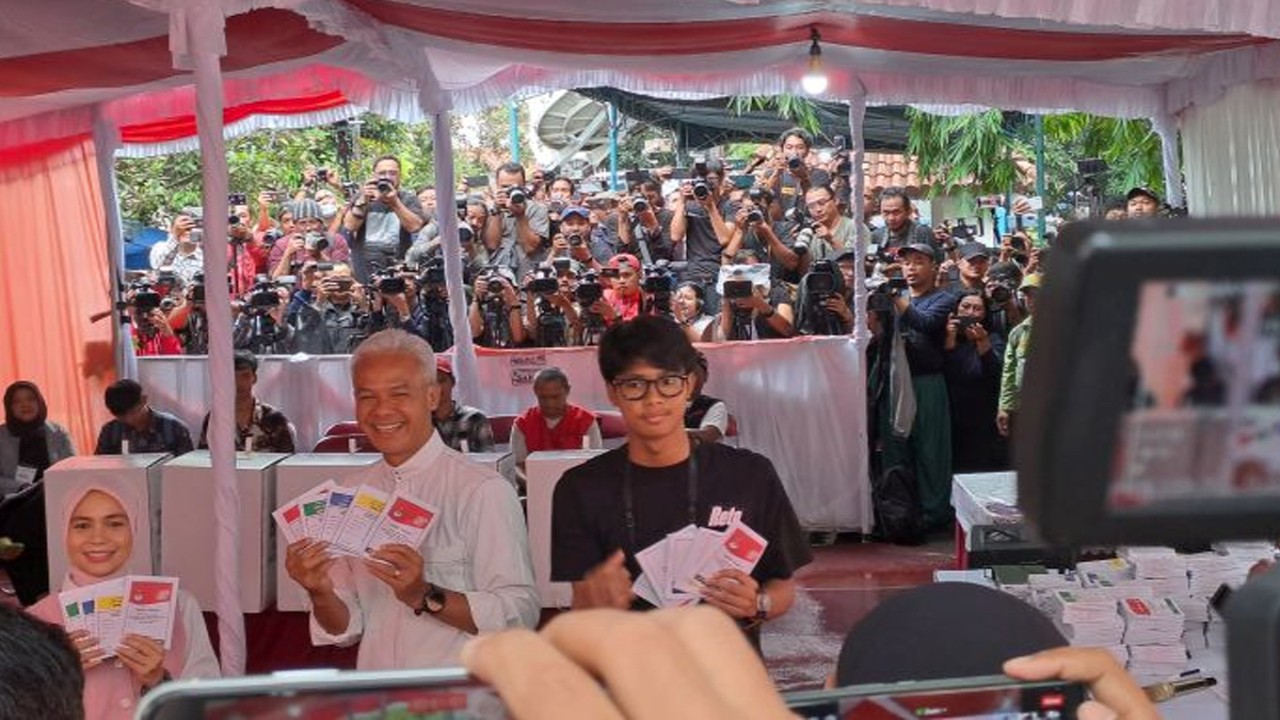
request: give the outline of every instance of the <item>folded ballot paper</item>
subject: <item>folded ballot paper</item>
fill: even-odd
[[[389,494],[367,485],[351,488],[340,486],[331,480],[284,504],[272,513],[277,525],[289,544],[305,539],[328,542],[333,554],[357,557],[367,555],[383,544],[402,544],[415,548],[420,546],[439,510],[434,506],[403,493]]]
[[[701,601],[700,592],[705,580],[721,570],[734,569],[750,574],[761,559],[768,544],[767,540],[745,524],[738,522],[721,531],[689,525],[637,553],[635,557],[643,572],[632,585],[635,594],[656,607],[674,607],[695,604]]]
[[[177,609],[178,577],[126,576],[87,586],[76,587],[58,594],[63,626],[69,633],[84,629],[97,640],[107,657],[114,656],[124,637],[130,633],[151,638],[170,648]]]

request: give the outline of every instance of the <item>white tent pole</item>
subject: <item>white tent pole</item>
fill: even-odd
[[[865,161],[866,157],[864,127],[867,95],[860,81],[856,81],[855,92],[849,101],[850,153],[850,208],[856,232],[855,249],[854,327],[853,339],[859,361],[863,366],[865,376],[866,350],[870,341],[870,333],[867,324],[867,293],[864,258],[870,239],[865,222]],[[867,417],[866,383],[860,380],[852,383],[852,413],[862,421],[853,423],[853,427],[859,429],[853,439],[863,450],[857,454],[859,467],[850,468],[853,480],[869,487],[864,481],[868,476],[868,423],[875,420]],[[854,517],[865,517],[860,507]],[[869,533],[871,527],[860,528]]]
[[[118,378],[137,378],[137,358],[130,331],[129,326],[121,322],[119,312],[114,309],[114,303],[123,298],[125,263],[121,220],[114,163],[115,152],[120,146],[118,128],[102,115],[101,106],[94,106],[93,140],[96,164],[105,218],[111,293],[112,313],[109,319],[112,323],[114,355]]]
[[[202,165],[204,220],[204,267],[208,308],[231,308],[231,299],[227,284],[228,216],[228,178],[223,129],[223,93],[220,59],[225,53],[225,19],[218,4],[189,0],[188,8],[171,10],[171,44],[177,68],[189,59],[196,86],[196,113]],[[219,621],[219,648],[224,676],[244,675],[246,663],[246,638],[239,596],[239,494],[235,470],[234,421],[234,382],[231,316],[229,312],[208,313],[209,335],[209,386],[212,390],[209,438],[215,489],[215,608]]]
[[[1181,179],[1177,122],[1173,116],[1166,113],[1152,117],[1153,130],[1160,136],[1162,143],[1162,150],[1163,172],[1165,184],[1165,195],[1167,203],[1174,207],[1181,207],[1185,205],[1185,199]]]
[[[477,364],[464,289],[463,268],[463,256],[458,231],[458,217],[453,199],[455,186],[449,111],[440,111],[433,115],[433,150],[437,196],[436,212],[445,266],[449,311],[454,337],[454,371],[459,401],[474,405],[479,399]]]

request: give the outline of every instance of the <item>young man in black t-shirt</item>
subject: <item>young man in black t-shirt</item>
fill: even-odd
[[[635,554],[689,524],[719,530],[738,519],[769,541],[765,552],[751,574],[726,569],[706,579],[703,601],[729,614],[757,637],[760,623],[786,613],[794,599],[793,573],[812,559],[806,538],[771,462],[762,455],[716,443],[694,443],[684,428],[684,411],[693,388],[692,375],[698,365],[696,352],[679,326],[664,317],[646,316],[610,328],[599,345],[599,362],[611,402],[620,410],[629,430],[627,444],[566,472],[554,492],[552,520],[552,581],[573,583],[573,608],[603,607],[649,609],[649,605],[632,594],[632,582],[641,573]]]

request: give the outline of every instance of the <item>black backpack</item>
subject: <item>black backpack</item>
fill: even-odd
[[[911,545],[919,544],[924,538],[926,529],[921,508],[916,480],[913,472],[905,466],[894,466],[882,472],[872,474],[872,495],[876,534],[883,539],[894,544]]]

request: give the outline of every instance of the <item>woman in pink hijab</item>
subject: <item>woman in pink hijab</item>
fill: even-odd
[[[177,611],[169,650],[152,638],[126,634],[114,657],[106,658],[98,640],[82,629],[68,635],[80,652],[85,675],[84,706],[87,720],[132,719],[140,696],[168,679],[220,677],[220,672],[197,601],[179,587]],[[97,484],[88,484],[68,494],[62,517],[69,571],[61,589],[67,590],[125,576],[128,572],[136,531],[136,519],[146,512],[146,505],[123,484],[114,490]],[[57,593],[52,593],[30,608],[31,613],[46,621],[61,625],[62,619]]]

